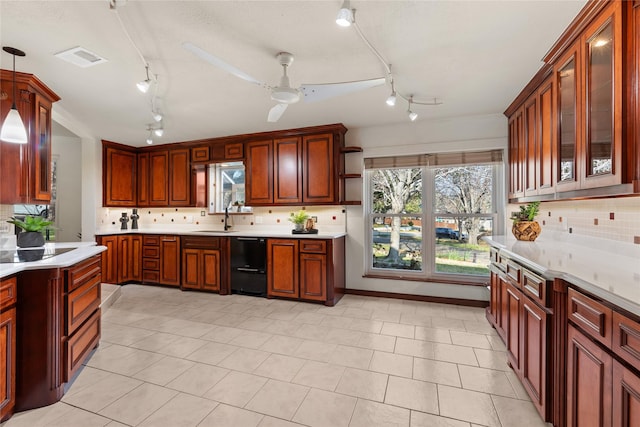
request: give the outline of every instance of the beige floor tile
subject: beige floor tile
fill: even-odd
[[[426,314],[418,313],[402,313],[399,323],[410,325],[425,327],[431,327],[432,323],[431,316]]]
[[[237,303],[232,303],[234,304],[230,304],[225,307],[221,308],[221,311],[223,311],[227,313],[240,314],[244,313],[250,310],[251,310],[251,306],[247,304]]]
[[[389,404],[423,412],[438,414],[438,404],[437,387],[434,383],[391,376],[390,375],[388,383],[384,402]]]
[[[188,369],[166,385],[166,387],[172,389],[199,396],[201,396],[215,385],[230,372],[226,369],[201,363],[197,363]]]
[[[306,324],[301,324],[294,334],[297,338],[308,339],[318,341],[324,341],[328,333],[328,328],[325,326]]]
[[[84,388],[77,392],[71,392],[66,394],[62,400],[66,403],[89,411],[96,412],[110,404],[144,383],[141,381],[117,374],[109,373],[108,377],[102,379],[95,383]]]
[[[287,420],[291,420],[296,411],[308,393],[309,388],[304,386],[284,382],[270,379],[256,394],[245,407],[247,409]]]
[[[59,417],[46,424],[47,427],[101,427],[110,423],[111,419],[99,415],[79,408],[71,407],[71,410],[65,413]]]
[[[179,319],[173,319],[160,325],[156,330],[194,338],[198,338],[204,335],[214,329],[213,325],[206,323],[192,321],[178,318]]]
[[[422,326],[416,326],[415,335],[415,339],[426,341],[443,343],[448,344],[452,344],[450,333],[450,331],[446,329],[431,328]]]
[[[434,358],[434,343],[426,341],[417,340],[398,337],[396,341],[395,353],[400,354],[424,358]]]
[[[144,369],[154,363],[163,358],[164,356],[159,354],[122,346],[118,345],[113,345],[104,349],[99,348],[87,363],[88,366],[124,375],[130,376]]]
[[[453,363],[417,358],[417,356],[414,360],[413,378],[418,380],[447,385],[461,387],[461,383],[457,365]]]
[[[101,340],[114,344],[117,344],[127,346],[132,344],[154,334],[155,332],[150,330],[113,323],[106,321],[104,321],[105,326],[101,334]]]
[[[321,325],[334,328],[349,329],[349,326],[354,319],[342,316],[327,316],[322,320]]]
[[[369,333],[363,333],[359,339],[355,344],[355,346],[360,347],[376,350],[390,352],[394,352],[395,347],[396,343],[396,337],[392,336]]]
[[[165,385],[177,377],[196,364],[195,362],[169,356],[162,359],[134,375],[133,377],[140,380],[163,386]]]
[[[112,421],[105,425],[107,426],[104,427],[130,427],[127,425],[116,421]]]
[[[505,352],[507,351],[506,347],[504,343],[499,336],[495,336],[491,335],[492,336],[487,336],[487,338],[493,350],[498,351]]]
[[[305,364],[306,360],[289,356],[276,354],[272,354],[253,371],[254,374],[283,381],[290,382],[295,376],[303,365]]]
[[[211,323],[215,325],[231,327],[237,328],[239,324],[247,320],[249,316],[243,315],[242,314],[224,313],[224,315],[215,319]]]
[[[236,337],[229,342],[230,345],[235,345],[241,347],[256,349],[263,345],[267,341],[273,336],[271,334],[255,331],[244,330]]]
[[[458,365],[463,388],[502,396],[516,398],[516,394],[504,371],[500,371],[463,365]]]
[[[309,360],[301,368],[291,382],[306,386],[330,391],[334,391],[345,370],[345,367],[333,364]]]
[[[388,322],[384,322],[380,333],[384,335],[390,335],[400,337],[413,339],[415,335],[415,327],[414,325],[395,323]]]
[[[285,321],[291,321],[295,319],[299,314],[299,312],[293,312],[289,310],[275,310],[270,313],[270,314],[266,316],[271,319]]]
[[[465,320],[464,323],[467,332],[477,333],[481,334],[490,335],[497,335],[496,330],[488,322],[485,317],[481,321],[477,321]]]
[[[271,320],[269,325],[265,332],[270,333],[276,335],[281,335],[286,336],[293,337],[302,325],[302,324],[291,321],[277,320]]]
[[[324,315],[313,312],[299,312],[293,320],[296,322],[308,324],[312,324],[316,325],[320,324],[325,317]]]
[[[433,343],[434,353],[434,359],[449,362],[474,366],[478,366],[478,364],[473,348],[463,346],[438,343]]]
[[[256,427],[261,422],[263,415],[261,414],[227,405],[223,404],[219,404],[197,427],[230,427],[234,426],[243,427]]]
[[[308,340],[304,340],[303,342],[294,354],[297,357],[313,360],[327,362],[331,359],[338,345],[321,342]]]
[[[406,409],[384,404],[361,399],[358,399],[349,427],[409,427],[410,419],[410,411]]]
[[[507,356],[506,352],[491,350],[481,349],[475,348],[474,350],[479,366],[485,368],[507,371],[511,370],[507,363]]]
[[[277,418],[268,416],[264,416],[262,420],[258,425],[258,427],[299,427],[303,425],[301,424],[295,423],[287,421]]]
[[[267,319],[259,317],[255,317],[257,315],[255,310],[251,310],[252,317],[250,317],[238,325],[238,328],[247,330],[258,331],[263,331],[270,326],[271,321]]]
[[[343,313],[343,316],[347,317],[363,319],[369,320],[370,318],[371,320],[372,310],[370,309],[353,307],[349,307],[348,309],[347,307]]]
[[[114,303],[106,312],[102,313],[102,321],[122,325],[129,325],[133,323],[144,319],[150,316],[142,313],[137,313],[129,310],[119,309]]]
[[[492,401],[490,395],[483,393],[446,386],[438,385],[438,391],[440,415],[447,417],[458,419],[491,427],[500,427],[500,423]]]
[[[239,348],[233,353],[218,364],[219,366],[234,370],[249,372],[253,371],[269,357],[270,353],[258,350],[246,348]]]
[[[336,392],[356,397],[383,402],[388,378],[388,375],[359,369],[347,368],[343,374],[336,388]]]
[[[353,397],[349,397],[336,393],[314,389],[311,389],[293,417],[293,421],[306,425],[314,427],[348,427],[357,399]]]
[[[303,342],[303,340],[299,338],[289,337],[287,336],[275,335],[263,344],[259,349],[268,352],[289,355],[294,355],[296,351],[300,346]]]
[[[57,402],[57,403],[44,407],[16,413],[7,421],[1,424],[4,427],[42,427],[55,420],[58,419],[71,411],[73,406],[67,404],[62,402]]]
[[[213,324],[216,320],[221,318],[228,314],[220,311],[217,309],[218,305],[207,306],[207,310],[202,311],[199,313],[191,317],[191,320],[200,322],[205,323]],[[219,305],[224,306],[225,304]]]
[[[177,392],[166,388],[151,384],[144,383],[98,412],[99,414],[120,422],[131,425],[136,425],[140,423],[150,415],[161,407],[177,394]]]
[[[371,315],[371,320],[376,320],[386,322],[400,323],[401,315],[402,313],[395,311],[390,311],[382,309],[374,309]]]
[[[472,321],[477,321],[477,313],[484,315],[483,309],[478,308],[466,307],[460,307],[450,306],[456,308],[445,308],[445,317],[451,319],[456,319]]]
[[[540,418],[538,413],[533,405],[530,401],[527,401],[512,399],[500,396],[491,396],[493,402],[502,426],[535,427],[544,427],[548,425]]]
[[[354,345],[354,343],[357,343],[363,334],[363,332],[355,331],[346,329],[334,328],[330,328],[325,339],[326,342],[338,344],[349,345]]]
[[[385,352],[375,351],[370,363],[369,370],[408,378],[412,378],[413,364],[413,357],[409,356]]]
[[[205,363],[214,365],[219,363],[231,354],[239,348],[228,344],[213,342],[209,342],[188,355],[184,358],[202,363]]]
[[[82,366],[81,370],[77,374],[73,380],[71,384],[68,384],[69,388],[65,395],[67,397],[75,393],[79,392],[86,387],[91,386],[102,380],[111,376],[112,374],[106,371],[101,370],[93,368],[89,366]]]
[[[451,330],[466,331],[466,328],[463,320],[458,319],[454,319],[442,317],[432,317],[432,322],[431,327]]]
[[[329,361],[332,363],[345,366],[362,369],[368,369],[373,354],[373,350],[342,345],[338,345],[333,352]]]
[[[347,325],[348,330],[349,329],[367,333],[380,333],[383,326],[384,322],[375,320],[368,320],[362,319],[352,318]]]
[[[242,372],[231,371],[231,372],[214,385],[215,386],[206,392],[203,397],[238,407],[244,407],[264,385],[269,379]]]
[[[531,400],[527,392],[522,383],[516,374],[513,370],[509,369],[508,371],[504,371],[512,386],[516,394],[518,399],[525,400]]]
[[[182,358],[186,356],[205,345],[207,341],[199,339],[159,332],[133,344],[131,344],[131,347]]]
[[[456,331],[450,331],[451,338],[454,345],[458,345],[479,348],[487,349],[491,349],[491,346],[485,334],[481,334],[468,332]]]
[[[469,423],[462,421],[431,414],[424,413],[416,411],[411,411],[411,427],[470,427]]]
[[[200,337],[201,339],[213,341],[221,343],[228,343],[242,333],[243,329],[221,326],[217,326],[212,330]]]
[[[179,393],[159,409],[143,421],[139,426],[144,427],[196,427],[219,403],[210,400],[182,393]]]

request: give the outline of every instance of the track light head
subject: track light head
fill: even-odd
[[[386,104],[389,106],[395,106],[397,97],[396,96],[396,92],[394,91],[392,91],[388,98],[386,100]]]
[[[146,71],[146,79],[137,83],[136,86],[140,92],[144,93],[148,92],[151,85],[151,80],[149,76],[149,66],[148,63],[145,67]]]
[[[159,112],[155,111],[154,113],[152,110],[152,116],[154,120],[154,121],[158,122],[162,121],[163,117],[163,115]]]
[[[148,136],[146,140],[146,143],[150,145],[153,144],[153,138],[152,140],[151,136]]]
[[[336,24],[343,27],[348,27],[352,25],[354,21],[354,15],[350,5],[350,0],[344,0],[342,6],[337,15],[336,20]]]
[[[410,120],[413,121],[415,121],[417,119],[418,115],[417,113],[410,111],[409,110],[409,115],[408,115]]]
[[[154,129],[153,133],[157,136],[160,137],[162,137],[164,132],[163,128],[161,126],[160,128]]]

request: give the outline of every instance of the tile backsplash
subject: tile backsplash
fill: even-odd
[[[199,229],[204,230],[222,230],[224,223],[224,214],[209,215],[205,209],[201,208],[138,208],[139,217],[138,224],[140,230],[160,229],[182,231]],[[294,227],[287,219],[292,213],[303,208],[291,206],[293,207],[254,207],[251,213],[234,213],[230,215],[231,230],[250,231],[278,231],[287,232]],[[309,215],[317,218],[316,227],[319,231],[336,232],[344,232],[346,228],[346,214],[343,206],[314,206],[305,208]],[[132,209],[118,208],[97,208],[97,228],[99,232],[119,230],[121,226],[120,219],[124,212],[129,218],[132,213]],[[126,225],[131,230],[131,219]]]
[[[543,202],[540,206],[540,212],[536,219],[540,224],[543,230],[558,231],[575,234],[608,239],[625,242],[640,244],[640,197],[621,197],[617,198]],[[507,218],[513,212],[518,210],[518,205],[509,205]],[[507,228],[510,230],[510,221]]]

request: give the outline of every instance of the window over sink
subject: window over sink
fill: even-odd
[[[225,212],[225,208],[230,212],[246,212],[248,208],[244,207],[245,197],[245,169],[242,162],[227,162],[223,163],[210,164],[208,168],[209,178],[209,213],[212,214]]]

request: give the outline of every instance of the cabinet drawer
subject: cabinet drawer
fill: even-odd
[[[100,305],[101,297],[100,293],[101,287],[100,276],[98,275],[91,280],[84,283],[83,285],[66,295],[66,334],[71,335]]]
[[[506,270],[507,276],[511,278],[518,286],[520,286],[521,272],[521,267],[517,264],[510,260],[508,260],[506,264]]]
[[[0,282],[0,309],[4,309],[16,303],[17,299],[17,280],[15,276],[7,279],[2,279]]]
[[[490,262],[493,263],[497,263],[498,261],[498,250],[492,247],[490,249]]]
[[[146,246],[159,246],[160,238],[160,236],[156,235],[144,235],[143,238],[143,245]]]
[[[148,283],[159,283],[159,271],[145,270],[143,270],[143,282]]]
[[[243,143],[227,143],[224,148],[225,152],[224,155],[226,160],[237,159],[242,159],[244,156]]]
[[[522,273],[522,288],[525,294],[541,304],[541,305],[545,306],[547,305],[546,300],[546,281],[542,278],[531,272],[523,268]]]
[[[308,239],[310,240],[304,239],[300,241],[299,250],[300,252],[309,253],[319,253],[326,254],[326,248],[327,242],[323,240]]]
[[[189,236],[183,236],[182,241],[182,248],[199,249],[220,249],[220,242],[221,238],[217,237],[209,237],[199,236],[195,237]]]
[[[78,331],[66,340],[64,344],[64,381],[67,382],[72,378],[74,374],[82,365],[86,357],[99,342],[101,332],[100,317],[100,309],[98,309],[82,326]]]
[[[143,257],[148,258],[159,258],[160,254],[160,250],[159,246],[143,246]]]
[[[611,348],[612,322],[612,310],[598,302],[580,293],[572,288],[569,288],[568,295],[568,317],[586,333],[609,348]]]
[[[160,261],[159,259],[149,258],[143,258],[143,270],[148,270],[159,271],[160,265]]]
[[[204,146],[200,147],[195,147],[191,149],[191,161],[194,162],[209,162],[210,160],[210,156],[209,147],[207,146]]]
[[[614,311],[613,319],[612,348],[615,354],[619,356],[629,363],[635,368],[640,370],[640,323]]]
[[[97,280],[99,283],[101,279],[101,264],[102,260],[100,254],[76,265],[66,271],[65,291],[69,292],[81,286],[90,280],[92,282],[96,280],[94,276],[98,275]]]

